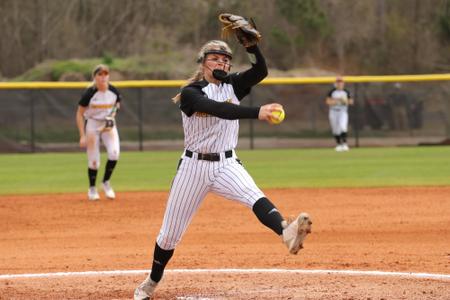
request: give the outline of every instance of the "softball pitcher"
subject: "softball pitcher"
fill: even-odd
[[[98,170],[100,166],[100,139],[103,143],[107,151],[108,158],[103,179],[103,190],[107,199],[115,199],[115,194],[110,183],[110,179],[119,157],[120,151],[119,137],[114,118],[117,111],[120,107],[121,96],[116,88],[109,83],[109,68],[105,65],[98,65],[93,72],[93,85],[85,91],[80,100],[76,116],[77,125],[80,137],[79,143],[81,148],[86,148],[88,159],[88,174],[89,182],[88,199],[94,201],[100,199],[96,186],[96,181]]]
[[[353,101],[348,90],[344,89],[345,84],[343,78],[337,76],[334,88],[330,90],[326,99],[326,103],[329,107],[329,120],[331,127],[332,133],[335,139],[337,144],[335,148],[336,151],[340,152],[349,150],[347,143],[348,119],[348,105],[353,105]]]
[[[235,148],[238,141],[239,119],[256,119],[271,122],[272,113],[282,106],[274,103],[256,107],[248,107],[240,106],[240,101],[249,93],[251,88],[267,76],[267,69],[264,58],[256,44],[245,48],[253,66],[244,72],[230,73],[232,53],[228,45],[224,41],[212,40],[203,46],[198,55],[198,69],[188,83],[174,99],[180,106],[184,131],[184,149],[171,188],[162,225],[154,249],[154,256],[151,273],[136,289],[134,295],[135,300],[150,299],[174,251],[206,195],[211,192],[251,208],[259,221],[280,236],[291,254],[296,254],[302,248],[302,244],[307,234],[311,232],[311,222],[308,214],[303,213],[290,223],[284,220],[279,211],[258,187],[237,158]]]

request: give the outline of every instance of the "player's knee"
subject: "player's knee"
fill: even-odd
[[[162,249],[166,250],[175,249],[180,240],[180,238],[173,237],[173,236],[162,233],[161,232],[157,238],[157,243]]]
[[[119,154],[110,154],[112,155],[108,155],[108,160],[114,161],[118,161],[119,159]]]
[[[96,160],[89,160],[88,165],[89,169],[98,170],[100,166],[100,161]]]
[[[108,160],[115,160],[115,161],[119,160],[120,152],[118,151],[110,151],[112,152],[108,153]]]

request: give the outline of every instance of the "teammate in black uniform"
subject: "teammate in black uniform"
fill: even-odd
[[[205,44],[201,49],[198,56],[199,69],[176,97],[175,101],[180,103],[185,139],[184,143],[185,147],[170,192],[163,223],[155,244],[154,257],[151,273],[135,291],[134,300],[150,299],[156,286],[161,279],[165,268],[193,217],[208,192],[212,192],[251,208],[259,220],[278,235],[286,245],[290,253],[295,254],[301,249],[304,238],[311,230],[311,222],[307,213],[302,213],[292,222],[288,224],[271,202],[258,187],[239,161],[234,150],[238,141],[239,119],[256,119],[271,122],[272,112],[280,108],[279,104],[274,103],[256,107],[248,107],[240,106],[240,101],[249,93],[251,88],[266,77],[267,69],[264,58],[256,45],[246,48],[252,67],[244,72],[230,74],[232,54],[226,42],[213,40]]]
[[[88,199],[94,201],[100,199],[96,186],[97,173],[100,165],[100,139],[102,140],[107,150],[108,158],[103,179],[103,189],[107,198],[114,199],[115,195],[110,183],[110,179],[119,157],[120,151],[119,135],[115,123],[110,127],[105,127],[108,117],[114,118],[116,112],[120,107],[121,97],[117,89],[109,83],[109,68],[105,65],[98,65],[93,72],[93,84],[85,91],[80,100],[76,116],[76,119],[80,137],[79,143],[82,148],[86,147],[88,159],[88,174],[89,182]]]

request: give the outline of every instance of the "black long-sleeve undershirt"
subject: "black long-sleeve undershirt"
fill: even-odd
[[[231,78],[232,83],[235,88],[237,97],[240,100],[249,93],[251,87],[257,84],[265,78],[268,74],[267,66],[266,65],[265,60],[257,45],[246,48],[246,50],[250,55],[254,55],[256,61],[252,63],[252,67],[244,72],[239,72],[232,75]]]
[[[247,107],[225,102],[217,102],[206,97],[199,88],[193,86],[184,88],[182,94],[182,99],[180,107],[183,112],[189,117],[196,112],[200,112],[209,114],[220,118],[229,120],[242,119],[257,119],[259,114],[260,107]]]

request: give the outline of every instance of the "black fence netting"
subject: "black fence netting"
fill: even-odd
[[[435,82],[369,83],[348,83],[346,86],[356,103],[349,108],[349,137],[350,145],[359,146],[386,145],[445,144],[450,134],[450,81],[436,81]],[[75,117],[79,99],[83,89],[54,89],[0,89],[0,152],[24,152],[73,151],[78,149],[78,130],[76,126]],[[300,85],[260,85],[252,89],[252,93],[242,100],[242,105],[257,106],[273,102],[282,103],[286,112],[286,120],[279,125],[272,125],[256,120],[240,120],[240,148],[284,147],[332,147],[333,143],[328,120],[328,108],[324,100],[332,86],[328,84],[302,84]],[[171,100],[180,88],[123,88],[119,89],[123,97],[122,107],[117,117],[117,122],[123,150],[178,149],[183,148],[183,134],[180,109]]]

